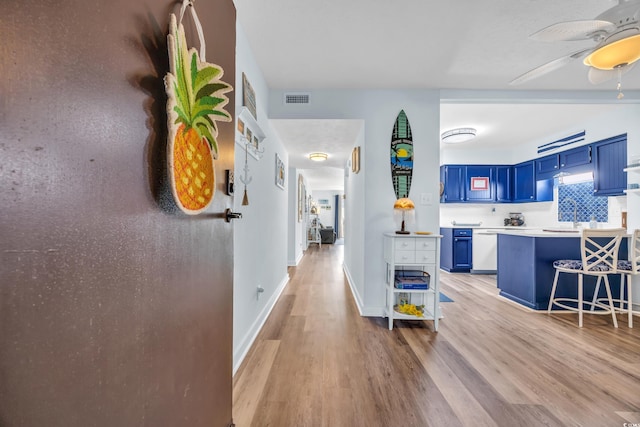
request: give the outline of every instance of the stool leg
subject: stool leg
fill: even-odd
[[[629,328],[633,328],[633,309],[632,290],[632,286],[631,275],[627,275],[626,285],[627,287],[627,296],[628,320],[628,324]]]
[[[579,323],[579,327],[582,328],[583,326],[583,274],[579,274],[578,277],[578,305]]]
[[[615,328],[618,328],[618,326],[615,308],[613,304],[612,298],[608,276],[603,276],[605,281],[605,286],[607,294],[609,305],[610,310],[611,310],[613,322]]]
[[[624,310],[624,304],[625,284],[625,278],[626,274],[621,274],[620,283],[620,303],[619,308],[621,312]]]
[[[548,308],[548,312],[550,315],[552,307],[554,299],[557,286],[558,279],[560,271],[556,269],[550,297]]]
[[[594,312],[595,310],[595,304],[597,301],[597,299],[600,287],[600,283],[602,279],[602,276],[598,276],[594,293],[592,300],[591,308],[590,311]]]

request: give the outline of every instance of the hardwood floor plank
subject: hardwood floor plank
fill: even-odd
[[[250,426],[263,392],[268,377],[279,346],[279,341],[267,340],[262,340],[256,344],[255,350],[247,360],[244,373],[237,377],[233,387],[234,401],[233,405],[235,411],[234,418],[237,425]]]
[[[396,321],[393,331],[388,331],[386,319],[360,317],[341,267],[343,245],[313,245],[306,253],[300,265],[289,270],[290,281],[234,379],[234,417],[237,427],[318,427],[531,426],[621,426],[625,423],[640,423],[640,327],[629,329],[624,316],[619,316],[619,329],[612,328],[610,317],[586,315],[583,328],[578,328],[575,314],[536,312],[498,296],[495,276],[441,273],[441,290],[455,302],[441,304],[444,316],[436,334],[431,322]]]

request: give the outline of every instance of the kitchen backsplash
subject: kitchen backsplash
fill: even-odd
[[[525,220],[525,227],[550,227],[555,226],[566,227],[571,225],[566,222],[558,222],[558,193],[560,187],[555,187],[553,201],[547,202],[513,204],[472,204],[468,203],[460,204],[440,204],[440,225],[444,227],[452,227],[452,221],[459,223],[473,223],[482,222],[482,227],[503,227],[505,218],[509,217],[509,212],[521,212]],[[598,228],[613,228],[621,226],[621,212],[627,210],[627,196],[622,196],[603,198],[607,200],[607,221],[599,221]],[[585,220],[578,219],[586,228],[590,219],[590,214]],[[571,208],[571,218],[565,217],[565,221],[573,221],[573,212]],[[561,210],[568,209],[568,204],[562,202]]]
[[[574,208],[578,222],[589,222],[593,216],[597,222],[604,223],[608,222],[608,197],[597,197],[593,195],[593,181],[558,186],[558,198],[559,202],[558,217],[559,222],[574,222]]]

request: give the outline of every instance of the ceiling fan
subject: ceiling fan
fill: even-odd
[[[539,66],[521,75],[510,82],[511,85],[518,85],[558,69],[577,59],[584,58],[583,63],[589,67],[588,78],[593,85],[604,82],[629,71],[640,57],[640,0],[618,0],[618,4],[602,13],[592,20],[583,20],[560,22],[545,28],[531,35],[530,38],[534,40],[555,42],[564,41],[593,40],[597,45],[577,51]],[[618,82],[619,99],[623,96]]]

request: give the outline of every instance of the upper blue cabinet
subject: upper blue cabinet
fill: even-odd
[[[496,166],[496,202],[507,203],[513,201],[513,166],[499,165],[501,166]]]
[[[447,203],[463,202],[465,199],[465,187],[464,183],[465,171],[466,166],[454,165],[441,166],[441,180],[444,185],[444,192],[441,201]]]
[[[441,180],[444,185],[444,192],[441,201],[445,203],[459,203],[463,202],[478,203],[492,202],[505,203],[520,203],[549,201],[553,200],[553,177],[560,173],[573,174],[593,171],[594,181],[594,195],[610,196],[623,195],[628,183],[625,170],[627,159],[627,134],[618,136],[513,165],[441,165]]]
[[[514,191],[513,202],[531,202],[536,201],[536,185],[535,162],[533,160],[514,165]]]
[[[471,202],[491,202],[495,201],[495,180],[496,166],[468,165],[466,168],[465,188],[466,196],[465,200]]]
[[[626,134],[624,134],[601,141],[593,144],[594,164],[594,195],[599,196],[606,196],[623,195],[627,185],[627,176],[625,170],[627,159],[627,141]]]
[[[577,173],[589,171],[592,167],[592,149],[591,145],[586,145],[543,157],[535,160],[536,168],[536,179],[541,180],[553,178],[557,173]]]

